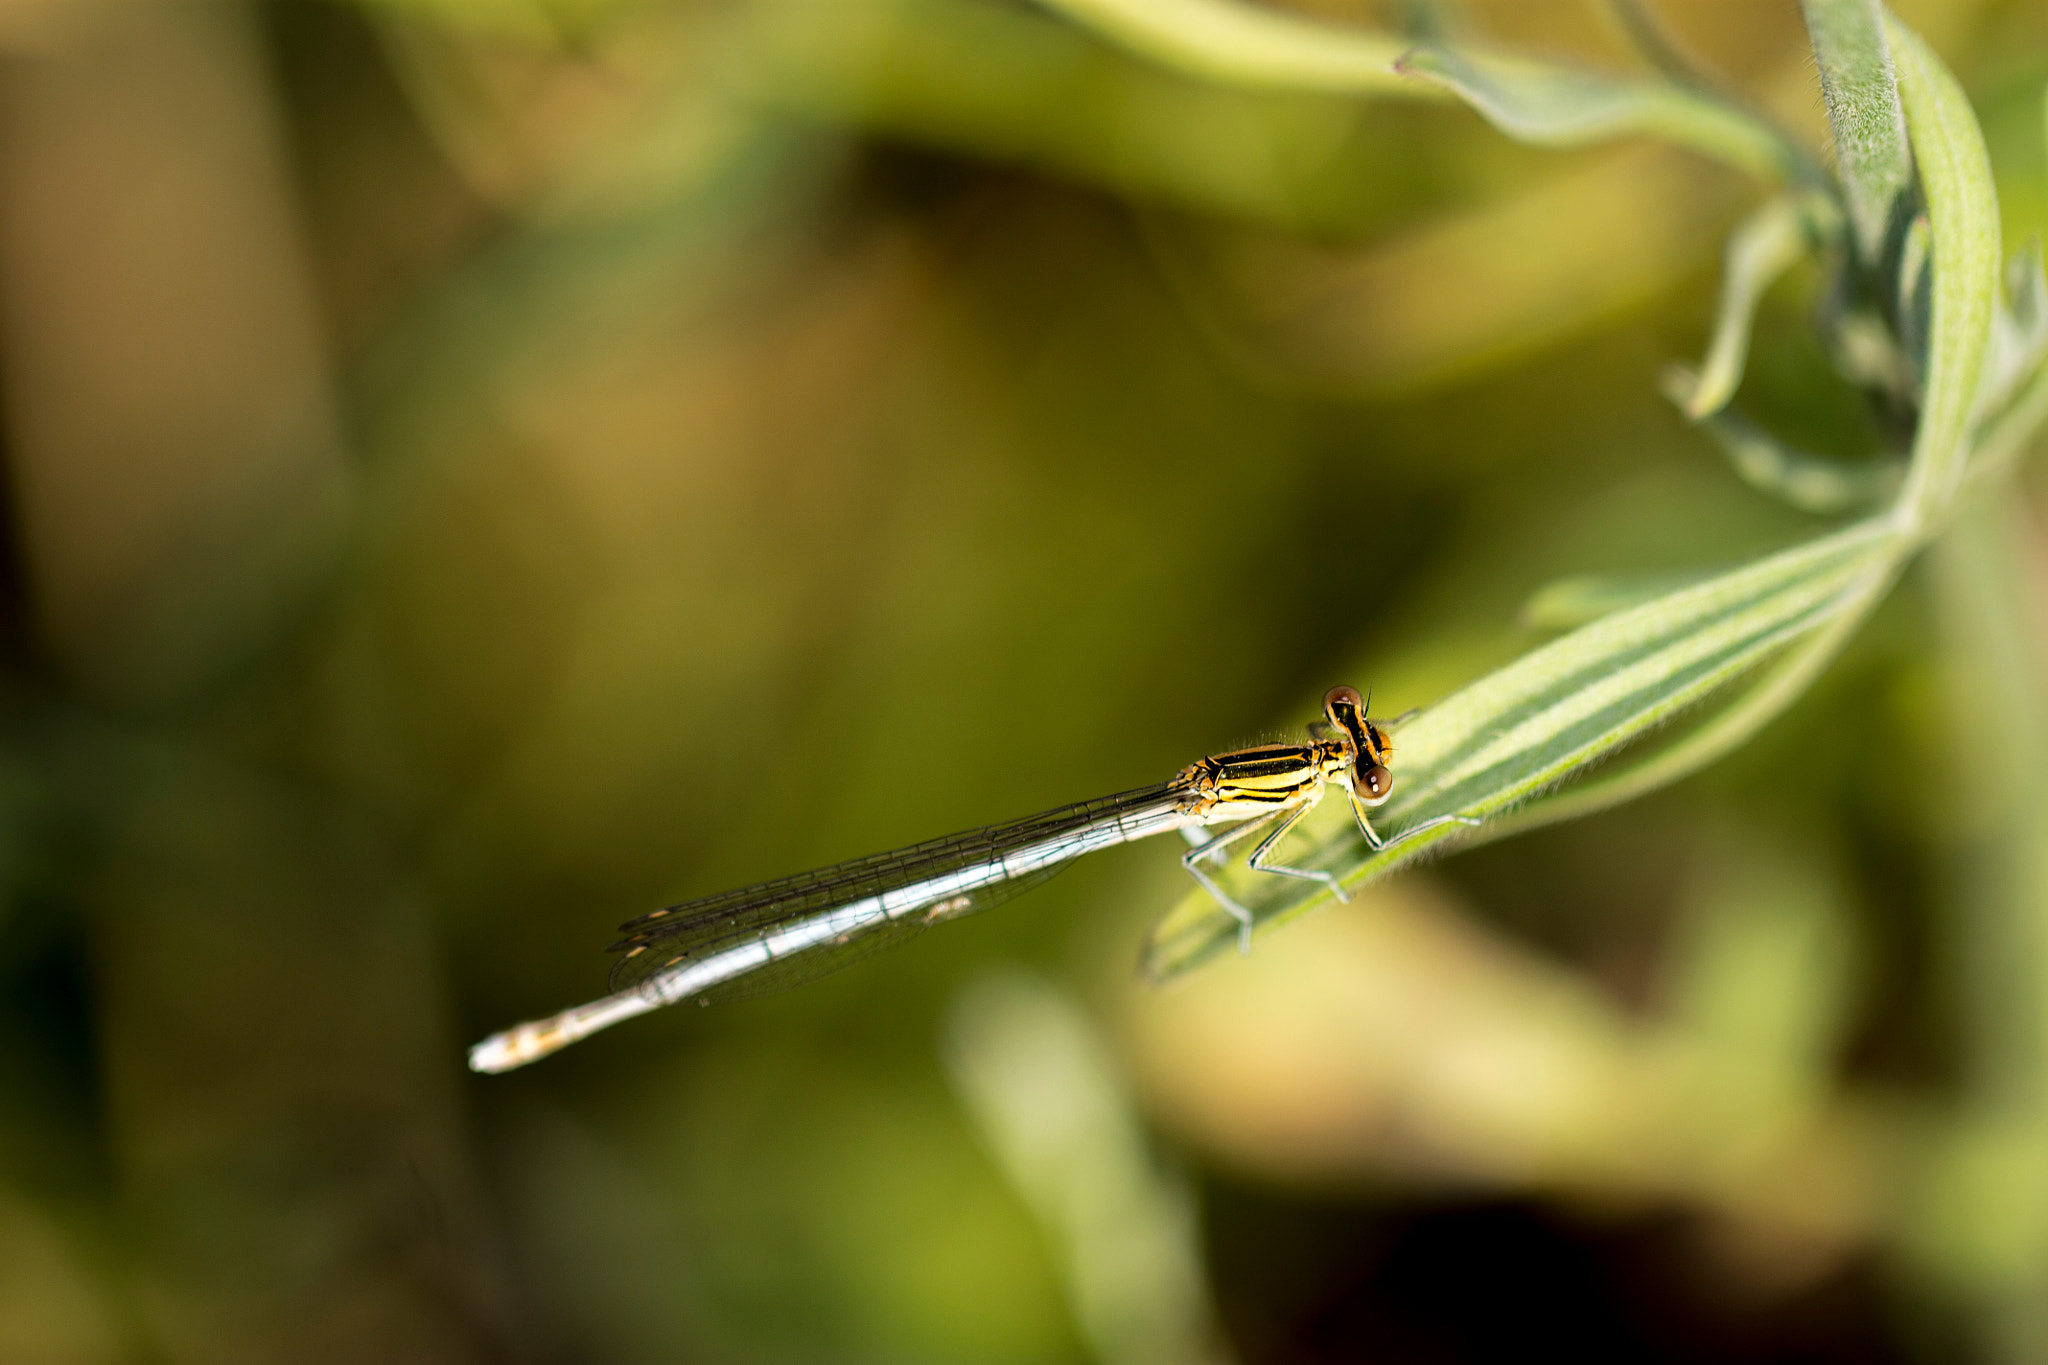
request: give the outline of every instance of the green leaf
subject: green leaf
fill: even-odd
[[[1578,818],[1636,798],[1702,768],[1739,747],[1802,695],[1839,651],[1887,586],[1891,575],[1873,572],[1860,591],[1860,601],[1851,601],[1830,623],[1788,649],[1703,723],[1648,756],[1536,800],[1482,831],[1488,841],[1560,821]]]
[[[2040,243],[2036,240],[2006,264],[2003,296],[1994,312],[1989,354],[1976,406],[1977,417],[2000,410],[2016,390],[2048,357],[2048,274],[2044,269]]]
[[[1555,632],[1573,629],[1622,609],[1638,605],[1699,581],[1707,575],[1703,571],[1653,574],[1584,574],[1558,579],[1542,587],[1525,603],[1516,620],[1523,629],[1542,632]]]
[[[1823,304],[1820,322],[1822,336],[1840,376],[1856,386],[1887,395],[1896,407],[1910,408],[1918,397],[1917,364],[1909,365],[1897,335],[1881,313],[1869,306],[1841,307],[1845,299],[1838,293]]]
[[[1718,84],[1654,9],[1643,0],[1609,0],[1602,8],[1603,13],[1633,50],[1674,84],[1711,92]]]
[[[1431,95],[1397,73],[1394,67],[1409,41],[1360,28],[1323,23],[1278,11],[1224,0],[1038,0],[1044,5],[1132,52],[1177,71],[1225,84],[1330,93],[1374,94],[1413,99]]]
[[[1376,823],[1389,840],[1426,821],[1451,816],[1484,818],[1506,812],[1619,749],[1795,643],[1863,614],[1910,545],[1881,517],[1604,618],[1517,660],[1422,713],[1396,733],[1396,793]],[[1334,873],[1347,887],[1360,884],[1470,830],[1450,823],[1373,853],[1340,810],[1285,847],[1285,860],[1294,867]],[[1227,949],[1236,941],[1237,924],[1203,893],[1195,892],[1159,924],[1148,947],[1145,965],[1156,976],[1171,976]],[[1293,917],[1327,894],[1309,881],[1239,872],[1231,888],[1262,930]]]
[[[2048,364],[2038,367],[1997,414],[1985,423],[1973,445],[1964,488],[1965,493],[1997,486],[2033,441],[2048,418]]]
[[[1787,446],[1734,410],[1722,410],[1699,420],[1699,424],[1713,439],[1741,479],[1755,489],[1802,511],[1825,515],[1864,510],[1889,500],[1899,489],[1907,465],[1902,459],[1851,463],[1816,456]],[[1701,387],[1683,368],[1674,366],[1667,375],[1665,389],[1672,401],[1681,405]]]
[[[1694,150],[1767,179],[1812,181],[1817,178],[1805,155],[1772,125],[1755,115],[1699,91],[1663,83],[1639,82],[1461,49],[1420,48],[1401,57],[1398,69],[1454,92],[1503,133],[1519,141],[1548,146],[1577,146],[1634,134],[1651,135]]]
[[[1459,97],[1513,138],[1543,145],[1577,145],[1637,133],[1662,137],[1768,179],[1822,180],[1804,151],[1769,122],[1702,89],[1597,75],[1524,60],[1434,46],[1414,49],[1411,41],[1361,28],[1327,23],[1233,0],[1038,0],[1043,5],[1135,54],[1179,72],[1214,82],[1256,88],[1411,98]]]
[[[1756,308],[1767,288],[1802,258],[1820,237],[1830,234],[1838,215],[1824,196],[1809,192],[1777,195],[1757,208],[1732,232],[1726,249],[1721,299],[1713,338],[1692,393],[1678,401],[1688,417],[1697,420],[1722,408],[1740,385]]]
[[[1352,888],[1460,838],[1488,838],[1602,808],[1676,779],[1737,747],[1805,691],[1888,589],[1906,560],[1944,520],[1969,460],[1972,404],[1979,394],[1997,304],[1997,208],[1981,134],[1960,89],[1911,32],[1887,20],[1905,123],[1922,179],[1927,264],[1920,274],[1928,301],[1924,402],[1904,486],[1888,513],[1711,579],[1608,614],[1489,675],[1428,710],[1394,734],[1396,788],[1378,823],[1389,844],[1374,852],[1351,824],[1344,801],[1328,801],[1303,823],[1281,853],[1294,869],[1328,873]],[[1693,123],[1596,79],[1431,51],[1403,62],[1457,88],[1504,128],[1535,141],[1567,142],[1673,123],[1694,146],[1715,140],[1712,121]],[[1238,924],[1206,895],[1195,891],[1158,925],[1144,962],[1154,976],[1169,977],[1228,950],[1238,939]],[[1240,868],[1224,875],[1261,932],[1303,912],[1329,893],[1305,879],[1265,876]],[[2048,406],[2048,380],[2037,374],[1985,432],[1983,473],[2008,464]],[[1844,470],[1816,483],[1816,464],[1773,445],[1748,460],[1751,476],[1792,497],[1844,496]],[[1588,780],[1588,771],[1712,696],[1721,704],[1647,756]],[[1695,398],[1701,387],[1687,376],[1684,397]]]
[[[1902,523],[1918,531],[1947,508],[1966,464],[1972,415],[1989,344],[2000,270],[2000,218],[1982,132],[1959,85],[1916,34],[1890,17],[1885,27],[1896,65],[1899,92],[1920,179],[1932,240],[1933,277],[1926,388],[1914,441],[1912,469],[1897,510]]]
[[[1898,252],[1893,305],[1896,364],[1904,385],[1896,390],[1919,401],[1929,360],[1928,347],[1931,329],[1933,255],[1931,226],[1925,213],[1915,214],[1906,228]]]
[[[1881,7],[1877,0],[1802,0],[1802,7],[1815,51],[1823,92],[1836,147],[1837,168],[1859,259],[1872,268],[1878,266],[1904,196],[1913,183],[1913,165]]]
[[[1073,1316],[1100,1361],[1190,1361],[1214,1358],[1195,1219],[1178,1172],[1155,1162],[1115,1053],[1078,1002],[1049,981],[1019,967],[989,971],[958,993],[949,1011],[941,1049],[953,1087],[1003,1174],[1036,1220],[1058,1258]]]
[[[1128,197],[1315,233],[1342,233],[1378,192],[1359,183],[1379,164],[1357,141],[1356,89],[1339,98],[1280,80],[1196,80],[1037,7],[984,0],[757,0],[732,8],[745,19],[729,60],[707,60],[724,87],[750,104],[815,125],[836,123],[989,161],[1028,165],[1097,184]],[[1424,94],[1390,73],[1390,44],[1379,71],[1386,90],[1410,102]],[[692,135],[693,120],[670,131],[671,141]]]

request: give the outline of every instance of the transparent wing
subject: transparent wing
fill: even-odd
[[[610,948],[623,955],[613,964],[609,982],[614,992],[644,987],[671,970],[875,897],[934,883],[929,904],[916,902],[794,954],[777,957],[700,995],[707,1000],[734,999],[787,988],[826,974],[914,935],[929,924],[986,909],[1050,878],[1072,854],[1061,856],[1064,841],[1071,841],[1073,854],[1095,846],[1088,836],[1114,822],[1128,821],[1135,832],[1143,820],[1174,809],[1174,785],[1158,784],[696,900],[649,913],[620,926],[624,937]],[[985,885],[946,888],[943,880],[1027,849],[1040,850],[1046,861]]]
[[[785,958],[780,958],[700,993],[695,998],[708,1003],[724,1003],[769,995],[804,985],[906,942],[933,925],[989,909],[1046,882],[1071,863],[1069,859],[999,883],[945,898],[936,906],[901,918],[880,920],[864,930]]]

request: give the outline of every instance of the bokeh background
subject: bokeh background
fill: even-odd
[[[2012,809],[1992,770],[2040,715],[2041,695],[1993,696],[1971,661],[2040,642],[1937,610],[1967,555],[1911,576],[1811,696],[1732,760],[1624,810],[1435,862],[1162,990],[1132,977],[1146,924],[1186,889],[1170,848],[1104,854],[1021,901],[791,994],[644,1019],[512,1076],[469,1076],[463,1050],[485,1032],[598,994],[611,926],[655,905],[1164,778],[1195,756],[1295,730],[1334,682],[1371,686],[1383,715],[1426,703],[1545,638],[1521,604],[1559,575],[1725,565],[1816,525],[1747,489],[1656,393],[1660,368],[1703,348],[1725,231],[1765,188],[1649,141],[1565,153],[1517,147],[1449,104],[1237,91],[1151,67],[1023,0],[294,0],[262,5],[16,0],[0,9],[0,399],[9,495],[0,652],[0,1361],[1847,1361],[2048,1360],[2048,906],[1992,889],[1980,854]],[[1986,126],[2011,248],[2048,224],[2048,10],[2030,0],[1919,0],[1899,7],[1964,81]],[[1813,450],[1854,456],[1883,435],[1809,334],[1818,272],[1769,295],[1742,403]],[[1657,5],[1702,63],[1820,149],[1827,125],[1791,0]],[[1301,2],[1302,11],[1386,29],[1434,23],[1562,61],[1647,70],[1599,4]],[[2048,630],[2031,510],[2015,522],[2023,619]]]

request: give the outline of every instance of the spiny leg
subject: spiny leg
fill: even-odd
[[[1448,824],[1457,823],[1475,827],[1484,823],[1479,819],[1459,814],[1453,814],[1435,817],[1403,831],[1390,840],[1383,840],[1372,827],[1363,804],[1354,797],[1351,802],[1355,818],[1370,848],[1375,852],[1386,852],[1432,829]]]
[[[1332,873],[1325,871],[1315,871],[1268,864],[1264,861],[1282,837],[1307,815],[1312,806],[1305,803],[1297,807],[1282,820],[1253,851],[1247,859],[1247,867],[1257,871],[1321,882],[1341,902],[1348,902],[1349,897]]]
[[[1199,865],[1202,860],[1213,853],[1220,853],[1228,846],[1265,827],[1286,813],[1284,809],[1255,817],[1207,842],[1188,851],[1182,858],[1184,868],[1240,926],[1239,946],[1241,955],[1249,955],[1253,920],[1250,913],[1227,894]]]

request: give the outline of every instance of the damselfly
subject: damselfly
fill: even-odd
[[[1199,839],[1181,860],[1189,873],[1239,925],[1239,952],[1249,952],[1253,917],[1204,868],[1261,831],[1245,865],[1259,872],[1320,882],[1340,901],[1348,897],[1332,873],[1284,866],[1271,860],[1279,841],[1315,806],[1333,782],[1344,791],[1364,839],[1379,851],[1449,822],[1479,823],[1460,815],[1439,816],[1383,841],[1366,814],[1392,794],[1391,743],[1354,688],[1339,685],[1324,698],[1324,719],[1310,725],[1306,744],[1260,746],[1200,759],[1163,783],[662,909],[627,922],[610,975],[612,995],[493,1035],[470,1050],[471,1069],[496,1073],[526,1064],[614,1023],[686,999],[711,1001],[759,994],[808,981],[938,923],[989,907],[1047,879],[1081,854],[1170,831],[1229,826],[1211,838]]]

